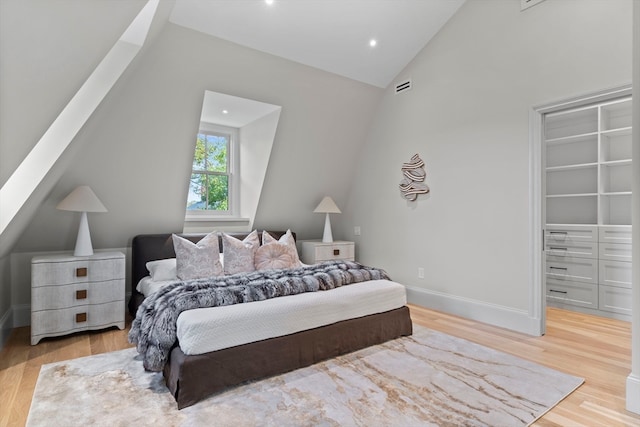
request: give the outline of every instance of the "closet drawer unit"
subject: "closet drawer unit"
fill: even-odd
[[[631,244],[632,226],[599,226],[599,242],[620,243]]]
[[[605,311],[628,315],[632,315],[632,290],[630,289],[617,287],[613,286],[599,285],[599,309]]]
[[[607,260],[599,260],[599,282],[601,286],[605,285],[631,289],[632,279],[632,264],[628,262],[624,262]]]
[[[596,284],[598,281],[598,262],[596,259],[573,257],[562,257],[547,255],[546,262],[546,274],[547,280],[552,279],[568,281],[574,281],[591,283]]]
[[[593,241],[581,241],[566,243],[556,243],[547,241],[545,245],[545,250],[547,255],[561,257],[571,257],[594,258],[598,258],[598,243]]]
[[[571,305],[596,309],[598,306],[598,286],[595,284],[547,279],[546,288],[546,296],[548,301],[556,302]]]
[[[581,226],[563,225],[551,225],[547,224],[545,228],[545,244],[567,244],[581,242],[598,242],[598,235],[597,226],[587,226],[579,225]]]
[[[632,258],[632,247],[630,244],[614,243],[609,243],[605,242],[599,244],[599,258],[602,260],[607,260],[627,262],[631,262]]]

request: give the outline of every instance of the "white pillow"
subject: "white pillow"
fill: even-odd
[[[219,244],[217,232],[211,232],[196,244],[188,240],[174,234],[172,235],[175,253],[176,253],[176,267],[178,279],[186,280],[218,276],[223,273],[223,268],[219,258]]]
[[[178,278],[177,273],[177,267],[176,258],[172,258],[168,259],[165,259],[147,262],[146,267],[150,274],[152,280],[156,281],[175,280]]]
[[[273,242],[268,244],[264,245],[257,249],[254,262],[257,270],[278,269],[284,269],[295,268],[299,266],[299,261],[297,253],[288,244],[277,242]]]
[[[290,229],[277,240],[266,231],[263,231],[262,240],[262,244],[263,246],[275,243],[280,243],[286,245],[291,248],[294,259],[291,266],[286,268],[295,268],[300,267],[304,265],[300,260],[298,254],[295,241]]]
[[[255,271],[254,260],[255,253],[259,246],[259,236],[255,229],[242,241],[225,233],[222,233],[222,238],[224,258],[224,273],[228,275],[238,273]]]

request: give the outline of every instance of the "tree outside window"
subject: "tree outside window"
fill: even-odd
[[[231,139],[230,135],[222,133],[201,131],[197,136],[186,210],[191,211],[204,210],[209,211],[226,212],[230,211],[230,163],[229,158]]]

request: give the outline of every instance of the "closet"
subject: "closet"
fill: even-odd
[[[630,95],[587,104],[574,108],[549,112],[543,116],[543,179],[545,278],[547,305],[627,320],[631,319],[631,233],[632,141],[631,137],[632,105]]]

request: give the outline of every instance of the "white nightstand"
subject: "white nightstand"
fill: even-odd
[[[354,242],[344,241],[336,241],[328,243],[324,243],[320,240],[299,240],[301,251],[301,261],[306,264],[313,264],[330,260],[343,260],[354,261],[355,257],[355,246]]]
[[[31,320],[31,345],[37,344],[42,338],[63,335],[79,331],[99,329],[114,326],[124,330],[125,268],[125,255],[119,252],[105,252],[86,257],[78,257],[71,255],[39,256],[32,258]]]

